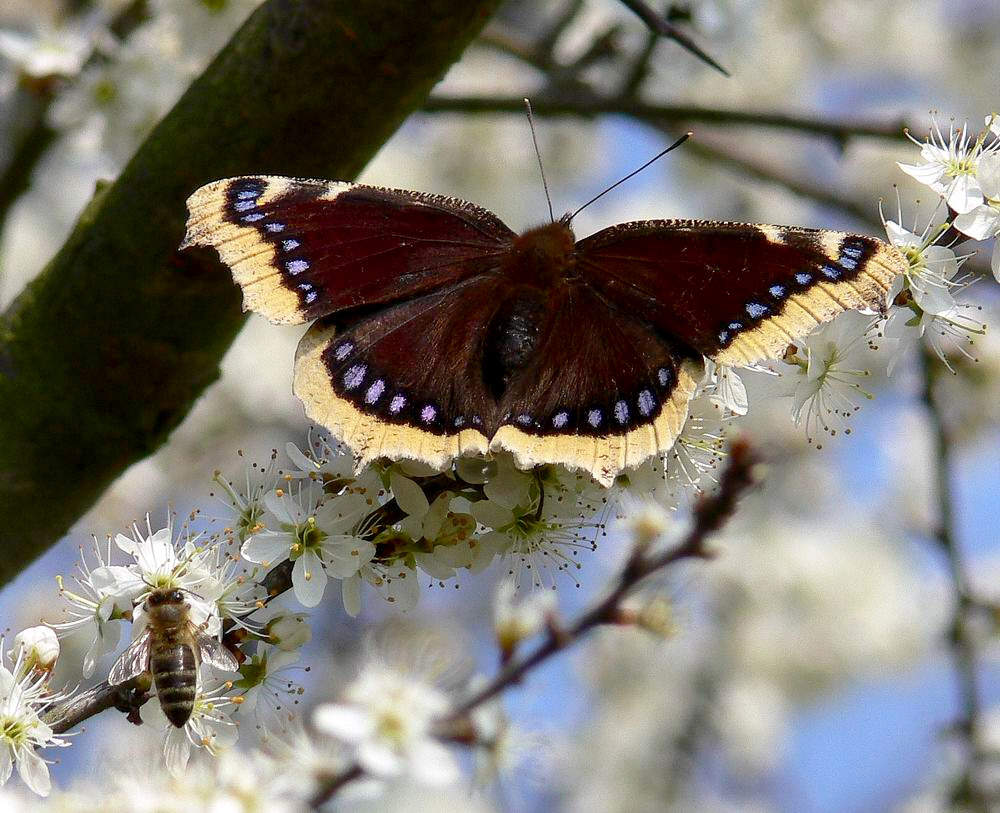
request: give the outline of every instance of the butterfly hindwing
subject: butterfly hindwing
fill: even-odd
[[[188,200],[190,216],[184,245],[214,246],[244,292],[244,309],[258,312],[274,323],[301,323],[344,310],[403,300],[477,275],[495,266],[514,235],[493,213],[454,198],[340,182],[294,179],[270,176],[246,176],[214,182],[197,190]]]
[[[726,364],[749,364],[781,355],[787,346],[847,309],[883,311],[893,279],[906,269],[905,259],[896,249],[870,237],[848,233],[788,227],[692,221],[647,221],[617,225],[577,243],[578,266],[590,285],[623,308],[639,314],[704,355]]]
[[[484,336],[499,304],[496,279],[484,278],[389,307],[339,327],[329,320],[318,322],[305,336],[297,353],[294,388],[311,418],[342,437],[362,463],[379,457],[417,459],[439,467],[458,454],[485,453],[489,446],[486,435],[498,409],[483,376]]]
[[[642,320],[607,306],[588,285],[562,287],[552,307],[532,362],[513,378],[501,401],[501,425],[494,438],[492,448],[509,450],[522,468],[545,463],[559,463],[588,472],[597,480],[608,486],[619,472],[671,448],[685,421],[689,403],[701,374],[701,363]]]

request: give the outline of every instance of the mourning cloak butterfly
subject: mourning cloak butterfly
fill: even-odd
[[[315,321],[296,353],[294,388],[310,417],[348,444],[362,463],[379,458],[411,458],[441,467],[454,456],[508,449],[520,467],[556,462],[588,473],[608,485],[618,473],[670,448],[681,429],[706,356],[722,364],[744,365],[780,355],[787,346],[847,309],[883,310],[892,281],[907,265],[898,250],[867,236],[802,228],[703,221],[644,221],[614,225],[576,243],[567,217],[517,235],[489,211],[455,198],[339,182],[256,176],[219,180],[191,195],[186,245],[214,246],[243,290],[244,307],[281,324]]]

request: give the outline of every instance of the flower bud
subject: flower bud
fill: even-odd
[[[494,627],[497,640],[504,660],[508,660],[520,642],[540,632],[555,611],[555,593],[538,590],[530,592],[519,600],[514,598],[518,588],[512,579],[505,579],[498,587],[494,604]]]
[[[266,626],[266,632],[269,638],[269,642],[282,651],[294,651],[302,647],[311,640],[311,626],[306,622],[307,615],[300,613],[283,613],[272,619]]]
[[[33,669],[42,672],[51,672],[55,665],[60,653],[60,645],[55,632],[49,626],[40,625],[25,629],[17,634],[14,639],[13,652],[14,657],[23,657],[23,666],[24,670]]]

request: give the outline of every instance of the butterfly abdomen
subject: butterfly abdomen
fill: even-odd
[[[512,375],[529,364],[537,349],[546,314],[546,301],[544,292],[530,286],[520,286],[513,289],[509,297],[501,305],[487,329],[483,360],[483,375],[488,388],[495,399],[500,400]]]

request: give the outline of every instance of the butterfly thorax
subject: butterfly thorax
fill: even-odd
[[[504,275],[512,282],[549,289],[563,281],[575,276],[574,235],[568,226],[560,222],[553,222],[527,231],[515,238],[503,270]]]

